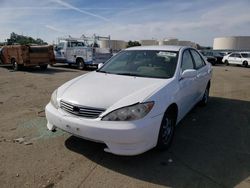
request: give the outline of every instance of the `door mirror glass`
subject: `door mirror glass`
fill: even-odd
[[[183,79],[188,78],[193,78],[197,76],[197,71],[193,69],[188,69],[184,71],[183,70],[181,78]]]

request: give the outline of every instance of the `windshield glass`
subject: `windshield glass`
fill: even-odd
[[[242,55],[241,53],[242,57],[246,58],[250,57],[250,53],[242,53]]]
[[[178,56],[177,52],[168,51],[148,50],[131,50],[127,51],[123,51],[118,54],[109,60],[102,68],[97,71],[106,73],[123,75],[134,76],[144,77],[161,78],[170,78],[174,75],[176,67]]]
[[[60,42],[57,46],[57,50],[60,50],[64,48],[64,44],[66,44],[64,42]]]

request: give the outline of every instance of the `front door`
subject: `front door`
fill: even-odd
[[[180,90],[178,98],[179,99],[180,107],[179,111],[180,113],[180,118],[184,117],[185,114],[194,106],[196,97],[197,97],[197,92],[196,77],[194,78],[186,78],[182,79],[182,77],[179,81],[179,90]],[[194,63],[190,52],[189,50],[185,50],[183,53],[182,60],[181,68],[181,72],[180,74],[186,70],[191,69],[195,69]]]

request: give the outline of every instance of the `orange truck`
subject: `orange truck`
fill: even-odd
[[[40,66],[41,70],[46,70],[48,66],[48,65],[52,65],[55,64],[55,58],[53,48],[54,47],[50,45],[46,46],[41,46],[21,45],[11,45],[9,46],[4,46],[0,48],[0,64],[8,64],[12,65],[14,70],[17,71],[21,68],[24,67],[31,67]]]

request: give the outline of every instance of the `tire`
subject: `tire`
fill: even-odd
[[[14,60],[12,64],[13,66],[13,70],[16,71],[20,70],[20,65],[15,61]]]
[[[40,65],[40,69],[43,71],[45,71],[48,67],[48,65],[46,64],[44,65]]]
[[[210,90],[208,86],[207,86],[204,93],[202,100],[200,102],[201,107],[202,106],[206,106],[208,102],[209,98],[209,90]]]
[[[85,67],[85,65],[83,59],[78,59],[77,62],[77,66],[79,70],[83,70]]]
[[[157,145],[157,149],[163,150],[167,150],[171,144],[171,143],[173,139],[175,127],[176,121],[176,115],[173,113],[167,111],[163,117],[161,124],[160,130],[159,132]]]
[[[245,61],[243,62],[243,66],[248,67],[248,63],[249,62]]]
[[[227,66],[229,66],[229,64],[228,60],[225,60],[226,67]]]

